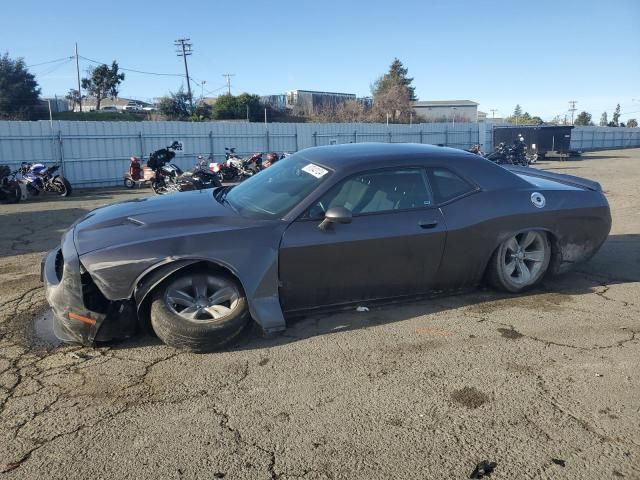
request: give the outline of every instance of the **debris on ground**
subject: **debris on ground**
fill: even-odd
[[[356,309],[357,312],[368,312],[369,310],[369,308],[365,306],[358,306]]]
[[[560,459],[553,458],[551,459],[553,463],[562,467],[565,467],[567,461]]]
[[[595,373],[595,376],[598,377],[603,377],[603,375],[599,373]]]
[[[489,477],[495,468],[496,468],[497,464],[496,462],[490,462],[485,460],[478,463],[473,471],[470,475],[469,479],[480,479],[485,477]]]

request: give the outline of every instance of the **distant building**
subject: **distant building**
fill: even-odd
[[[63,96],[59,97],[55,96],[53,97],[46,97],[40,99],[40,106],[42,110],[48,112],[50,107],[52,113],[65,112],[70,110],[70,102]]]
[[[454,120],[461,122],[476,122],[479,120],[478,103],[468,100],[440,100],[438,101],[417,101],[412,104],[415,114],[420,117],[426,122],[449,122]]]
[[[284,94],[261,96],[262,104],[269,105],[278,110],[288,110],[295,115],[310,115],[320,112],[323,108],[332,107],[356,99],[356,94],[318,91],[299,90],[290,90]]]

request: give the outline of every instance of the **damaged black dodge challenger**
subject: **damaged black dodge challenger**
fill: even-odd
[[[606,239],[612,223],[608,203],[599,184],[585,179],[525,168],[500,166],[478,156],[455,149],[415,144],[353,144],[305,149],[279,162],[237,186],[137,199],[97,209],[80,219],[63,235],[62,244],[43,259],[42,272],[48,300],[54,311],[54,331],[61,340],[85,344],[129,337],[149,321],[158,337],[169,345],[203,352],[223,347],[235,339],[252,320],[268,334],[286,329],[285,318],[320,309],[328,310],[364,302],[376,302],[460,291],[486,281],[497,289],[516,293],[535,286],[546,274],[556,274],[592,257]]]

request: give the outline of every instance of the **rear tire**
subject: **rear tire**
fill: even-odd
[[[157,288],[152,298],[151,311],[151,324],[157,336],[166,344],[176,348],[197,352],[207,352],[224,348],[239,336],[248,324],[250,319],[248,312],[247,302],[242,289],[235,279],[224,274],[199,269],[179,272],[170,277]]]
[[[6,203],[13,204],[17,203],[21,200],[22,194],[21,189],[19,184],[13,182],[8,185],[6,193]]]
[[[124,181],[124,186],[127,188],[132,189],[135,187],[135,183],[132,179],[128,178],[125,178]]]
[[[551,248],[546,232],[531,230],[513,236],[503,242],[496,250],[490,261],[488,268],[488,281],[496,289],[512,293],[518,293],[534,287],[542,279],[548,268],[551,256]]]

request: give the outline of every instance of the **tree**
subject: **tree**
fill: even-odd
[[[118,73],[119,68],[115,59],[110,67],[105,64],[100,65],[88,71],[88,77],[82,79],[82,88],[86,90],[89,94],[96,97],[96,109],[100,110],[101,101],[108,96],[117,97],[119,84],[125,79],[125,73]]]
[[[158,103],[157,107],[159,112],[168,119],[173,120],[181,120],[186,119],[191,116],[191,110],[189,100],[189,96],[182,87],[177,92],[171,93],[167,96],[161,98]]]
[[[394,122],[408,123],[412,112],[412,107],[409,90],[398,84],[388,88],[374,96],[374,101],[372,113],[372,119],[375,121],[386,121],[388,114],[390,120]]]
[[[634,118],[628,120],[627,125],[626,123],[627,128],[636,128],[638,127],[638,123],[636,119]]]
[[[377,93],[381,93],[391,87],[399,85],[405,88],[407,91],[410,101],[416,101],[415,88],[412,86],[413,78],[407,77],[408,69],[404,67],[402,63],[398,58],[394,58],[388,72],[376,80],[372,87],[372,91],[374,98]]]
[[[517,104],[514,109],[513,117],[515,117],[517,118],[522,116],[522,107],[519,105],[521,104]]]
[[[81,98],[80,93],[78,90],[74,89],[70,89],[65,97],[65,99],[69,101],[71,104],[71,110],[73,111],[75,110],[75,106],[80,103]]]
[[[259,95],[243,93],[237,97],[230,94],[221,95],[216,100],[213,116],[216,119],[244,119],[248,116],[250,120],[257,121],[261,119],[262,108]]]
[[[576,118],[573,125],[584,126],[592,125],[592,115],[586,111],[582,111]]]
[[[608,118],[607,113],[606,111],[602,113],[600,120],[599,125],[603,127],[608,125]]]
[[[0,118],[5,119],[27,119],[32,118],[35,110],[39,103],[40,90],[33,74],[29,73],[27,69],[23,58],[11,59],[7,53],[0,57]]]
[[[538,125],[544,123],[542,119],[538,116],[532,116],[527,112],[522,113],[522,107],[518,104],[515,108],[512,116],[506,118],[506,122],[510,123],[524,125]]]
[[[416,100],[415,87],[411,86],[414,78],[407,77],[408,71],[399,59],[395,58],[389,68],[388,72],[377,79],[371,87],[374,106],[373,111],[374,119],[380,121],[385,120],[388,113],[391,117],[392,121],[404,121],[408,122],[412,109],[411,102]]]
[[[617,105],[613,114],[612,118],[613,126],[618,126],[620,117],[620,104],[617,104]]]

